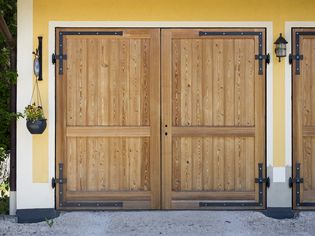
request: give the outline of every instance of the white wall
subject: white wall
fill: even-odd
[[[49,183],[32,183],[32,136],[28,131],[25,124],[25,119],[19,119],[17,123],[17,200],[17,209],[42,208],[50,208],[54,207],[54,193]],[[17,89],[17,111],[22,112],[29,102],[31,97],[33,80],[32,81],[33,71],[33,21],[33,0],[18,0],[17,5],[17,22],[18,26],[17,31],[17,70],[18,74]]]

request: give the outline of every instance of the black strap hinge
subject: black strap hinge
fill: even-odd
[[[292,64],[293,62],[293,60],[297,60],[298,61],[303,60],[303,55],[297,54],[299,55],[295,55],[289,54],[289,63]]]
[[[269,189],[270,185],[270,178],[269,177],[265,178],[259,177],[261,178],[255,178],[255,183],[257,183],[261,184],[266,183],[266,187],[268,187]]]
[[[302,178],[294,178],[290,177],[289,180],[289,187],[292,188],[294,183],[297,184],[304,183],[304,179]]]
[[[51,183],[52,188],[55,188],[56,186],[56,184],[63,184],[67,183],[67,179],[63,178],[52,178]]]
[[[257,60],[261,60],[259,61],[265,60],[268,65],[270,62],[270,54],[265,55],[259,54],[257,55],[255,55],[255,59]]]
[[[57,55],[53,53],[52,56],[52,63],[55,64],[56,62],[56,60],[60,60],[61,64],[62,62],[62,61],[67,59],[67,55],[63,54],[64,55]]]

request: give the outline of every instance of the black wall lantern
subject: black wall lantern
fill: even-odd
[[[33,66],[34,74],[39,81],[43,80],[42,79],[42,38],[40,35],[38,38],[38,48],[33,53],[35,57],[34,59]]]
[[[279,58],[279,62],[281,61],[281,57],[286,57],[286,44],[288,43],[285,39],[284,37],[283,39],[281,32],[280,35],[276,41],[274,42],[275,46],[275,53],[278,58]]]

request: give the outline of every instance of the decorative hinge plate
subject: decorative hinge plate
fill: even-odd
[[[58,178],[54,178],[54,176],[51,181],[51,185],[53,189],[54,188],[56,187],[56,184],[63,184],[67,183],[67,179],[63,178],[62,179]]]
[[[255,178],[255,183],[260,183],[258,184],[266,183],[266,187],[268,187],[269,189],[270,185],[270,178],[268,177],[266,178]]]
[[[56,61],[59,60],[61,64],[62,62],[64,62],[62,61],[67,59],[67,55],[65,54],[61,55],[57,55],[53,53],[52,56],[52,63],[55,64],[56,64]]]
[[[289,54],[289,64],[292,64],[293,62],[293,60],[298,60],[296,61],[303,60],[303,55],[297,54],[299,55],[295,55]]]
[[[265,55],[259,54],[260,55],[255,55],[255,59],[258,60],[265,60],[267,64],[270,64],[270,54]]]

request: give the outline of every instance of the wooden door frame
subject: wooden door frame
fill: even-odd
[[[179,21],[173,22],[147,22],[141,21],[137,22],[127,21],[126,22],[120,21],[75,21],[77,22],[69,21],[49,21],[49,28],[48,53],[48,59],[55,52],[55,28],[62,27],[94,27],[113,28],[111,27],[120,28],[204,28],[262,28],[260,27],[266,28],[266,53],[270,53],[271,58],[271,62],[268,66],[266,77],[266,135],[265,133],[266,141],[266,168],[272,166],[273,160],[273,81],[273,67],[272,63],[273,59],[273,39],[272,35],[273,26],[272,22],[263,21],[251,22],[183,22]],[[56,147],[55,143],[56,137],[56,125],[55,121],[56,109],[56,102],[55,97],[56,93],[55,78],[55,66],[48,60],[48,101],[49,105],[48,110],[49,127],[48,144],[50,152],[49,153],[49,179],[55,178],[57,165],[56,164]],[[55,203],[55,209],[56,207],[56,199],[55,190],[51,191],[51,196]],[[266,198],[266,206],[268,206],[268,198]],[[269,173],[267,169],[266,174]],[[268,197],[268,191],[266,195]]]
[[[287,61],[285,64],[285,165],[290,171],[289,176],[293,177],[293,163],[294,159],[293,152],[293,96],[292,98],[293,92],[293,78],[292,67]],[[315,21],[289,21],[285,23],[285,37],[288,42],[287,46],[287,50],[288,54],[292,52],[292,28],[315,28]],[[290,188],[290,196],[289,203],[288,207],[293,208],[294,204],[293,194],[292,188]],[[286,179],[286,184],[288,184],[288,179]]]
[[[294,154],[295,150],[294,143],[294,110],[295,106],[294,101],[294,82],[296,69],[294,60],[289,67],[286,63],[285,73],[286,72],[286,108],[286,137],[286,165],[291,165],[291,178],[296,178],[297,168],[296,170],[297,165],[295,160],[296,158]],[[315,29],[315,22],[286,22],[286,37],[288,34],[288,52],[293,54],[294,45],[297,38],[294,35],[294,30],[303,29]],[[297,184],[293,183],[291,194],[292,209],[299,210],[312,210],[315,208],[315,204],[306,202],[305,204],[301,203],[296,199],[298,198],[297,191]],[[303,178],[303,174],[299,174],[299,178]]]

